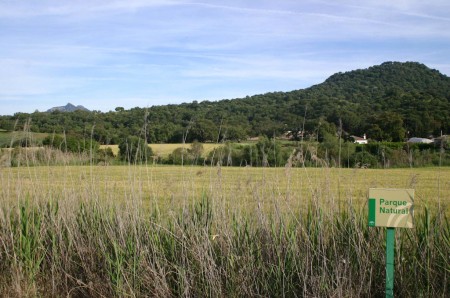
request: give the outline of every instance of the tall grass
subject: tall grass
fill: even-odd
[[[233,297],[367,297],[384,295],[384,272],[385,241],[384,228],[368,228],[364,188],[377,186],[414,187],[418,196],[414,229],[396,229],[395,294],[400,297],[449,297],[448,284],[450,269],[450,224],[448,218],[448,192],[438,192],[445,197],[426,201],[425,185],[436,183],[428,176],[397,171],[393,174],[400,181],[386,181],[379,176],[390,172],[378,170],[373,177],[370,171],[319,169],[227,169],[219,167],[155,167],[143,165],[133,165],[118,167],[76,166],[70,155],[69,161],[55,168],[50,162],[40,167],[27,167],[25,162],[15,168],[2,168],[0,172],[2,205],[0,209],[0,292],[3,297]],[[439,174],[445,186],[448,170]],[[177,181],[172,175],[175,170],[180,176]],[[343,179],[336,185],[336,176]]]
[[[382,229],[368,228],[364,209],[345,208],[337,212],[320,208],[314,202],[310,203],[306,212],[291,218],[281,217],[271,214],[257,214],[256,218],[234,214],[229,218],[217,218],[208,198],[205,197],[191,208],[177,213],[169,220],[137,210],[101,206],[95,203],[80,203],[75,206],[62,206],[56,202],[33,204],[24,199],[17,208],[1,207],[1,258],[0,291],[6,296],[107,296],[150,296],[159,297],[180,296],[197,297],[201,296],[220,297],[225,296],[316,297],[335,296],[342,297],[381,296],[384,291],[384,234]],[[414,230],[397,230],[395,293],[401,297],[444,297],[448,295],[449,255],[450,234],[448,217],[428,213],[427,209],[416,217]]]

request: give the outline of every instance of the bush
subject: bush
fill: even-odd
[[[97,161],[99,163],[109,164],[112,159],[113,161],[115,157],[113,152],[111,148],[110,147],[106,147],[108,148],[98,150]]]
[[[146,141],[140,138],[134,136],[130,136],[122,141],[119,145],[119,156],[120,160],[129,162],[130,163],[147,163],[153,156],[153,152]]]
[[[181,165],[182,164],[201,164],[204,162],[204,158],[202,156],[204,149],[202,144],[196,141],[194,141],[191,145],[189,149],[181,147],[177,148],[169,155],[168,159],[168,163],[171,164]]]
[[[245,158],[244,153],[244,149],[248,147],[248,145],[235,144],[227,141],[224,145],[217,148],[210,152],[208,156],[208,164],[216,165],[218,164],[222,166],[241,166],[249,164]]]
[[[377,158],[368,152],[360,151],[362,152],[357,152],[353,154],[350,158],[350,162],[351,166],[356,167],[364,167],[362,168],[371,167],[376,167],[378,166],[378,162]]]
[[[85,152],[97,152],[100,146],[98,142],[92,139],[86,139],[81,136],[77,135],[67,135],[63,136],[55,134],[47,136],[42,142],[44,144],[42,145],[57,149],[58,149],[64,152],[82,153]]]

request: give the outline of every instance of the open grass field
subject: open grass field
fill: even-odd
[[[83,199],[105,201],[112,203],[120,203],[132,199],[142,200],[149,207],[169,208],[182,207],[182,203],[194,201],[205,195],[235,207],[241,206],[254,208],[258,204],[266,206],[276,205],[283,210],[291,210],[308,202],[312,199],[316,199],[323,203],[358,204],[365,203],[368,188],[413,188],[416,192],[416,208],[424,206],[432,207],[440,203],[444,205],[450,203],[450,168],[388,169],[348,169],[326,168],[260,168],[244,167],[240,168],[226,167],[168,166],[51,166],[49,167],[23,167],[2,169],[0,176],[2,188],[1,194],[3,202],[29,195],[36,199],[46,200],[49,194],[62,198],[78,193],[80,189],[94,195]]]
[[[415,228],[396,230],[396,282],[394,292],[398,297],[448,297],[450,268],[450,223],[448,219],[450,200],[450,168],[393,169],[389,170],[318,168],[240,168],[185,166],[68,166],[12,167],[0,169],[0,292],[3,297],[59,296],[74,297],[179,297],[367,297],[384,295],[384,228],[367,228],[367,193],[369,187],[415,188]]]

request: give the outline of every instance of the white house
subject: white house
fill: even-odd
[[[421,143],[428,144],[433,143],[433,140],[432,140],[425,138],[413,137],[407,140],[408,143]]]
[[[357,136],[351,136],[352,139],[353,137],[354,143],[359,144],[368,144],[368,141],[366,137],[366,134],[364,134],[362,138]]]

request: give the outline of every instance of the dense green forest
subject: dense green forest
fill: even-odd
[[[230,100],[196,102],[143,108],[138,107],[126,110],[120,106],[109,112],[92,111],[16,113],[12,116],[0,116],[0,147],[17,147],[4,164],[19,165],[22,154],[18,147],[26,147],[40,145],[60,151],[84,154],[85,162],[153,162],[166,164],[217,164],[235,166],[283,166],[287,164],[295,166],[394,167],[440,165],[450,165],[450,153],[447,137],[438,144],[410,144],[403,141],[410,137],[428,137],[448,134],[450,129],[450,78],[419,63],[386,62],[381,65],[361,70],[335,74],[322,83],[306,89],[287,92],[277,92]],[[177,143],[194,141],[194,147],[187,150],[179,148],[167,157],[161,158],[153,155],[151,148],[151,143]],[[207,156],[202,153],[201,142],[220,142],[224,145]],[[368,145],[355,145],[350,136],[367,134],[370,141]],[[119,157],[114,157],[111,150],[98,150],[100,144],[119,144]],[[37,151],[34,163],[40,164],[45,151]],[[248,142],[248,138],[259,136],[258,141]],[[9,137],[14,130],[14,138]]]
[[[324,82],[306,89],[284,92],[276,92],[214,102],[208,101],[186,103],[175,105],[153,106],[149,108],[136,107],[129,110],[119,107],[106,113],[95,111],[17,113],[11,116],[0,116],[0,129],[8,131],[27,130],[40,133],[65,133],[66,135],[91,137],[100,144],[119,144],[125,137],[136,136],[144,139],[149,143],[176,143],[197,141],[201,142],[234,141],[241,141],[254,136],[278,137],[290,131],[293,139],[305,138],[311,140],[322,141],[327,134],[345,136],[366,134],[373,141],[402,141],[408,137],[425,137],[448,134],[450,130],[450,78],[419,63],[411,62],[387,62],[367,69],[334,74]]]

